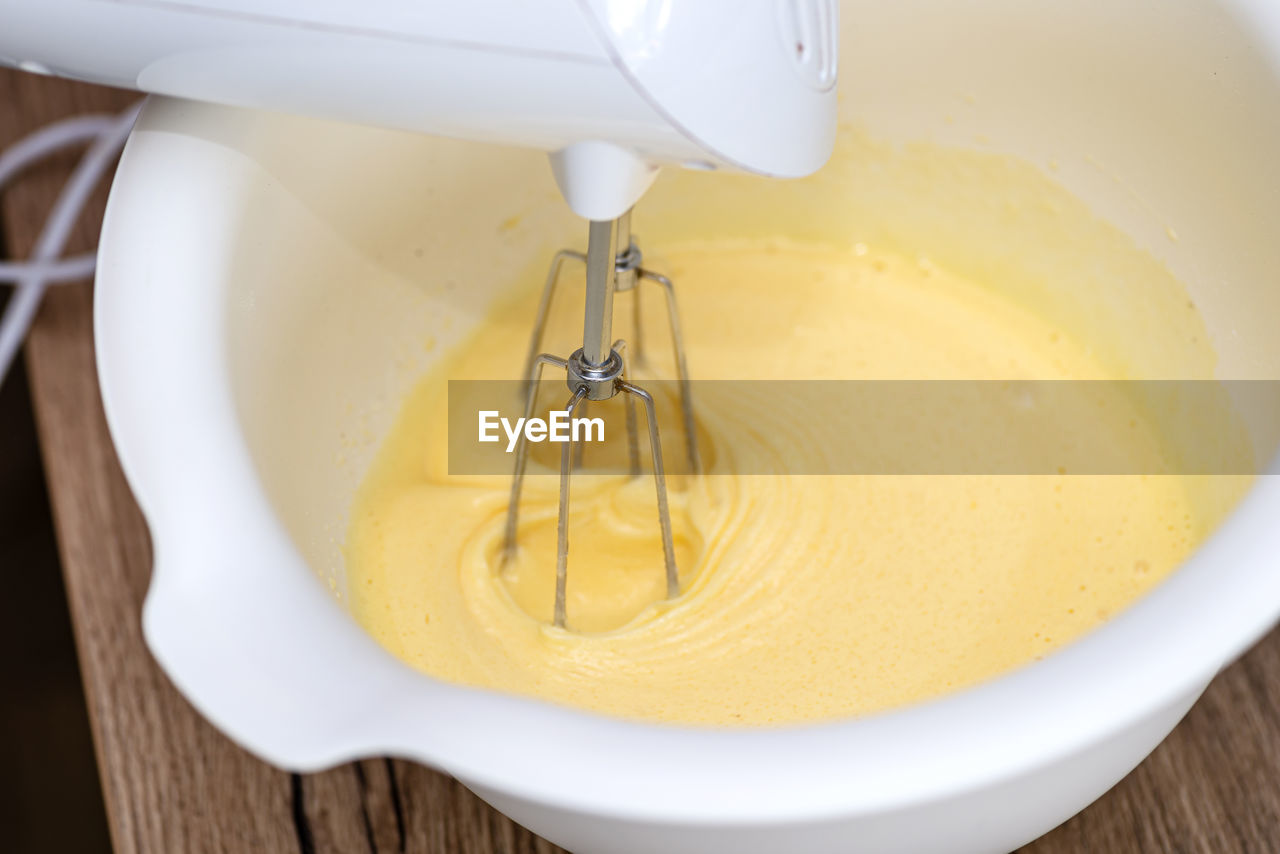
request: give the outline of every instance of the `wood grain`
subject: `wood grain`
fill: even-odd
[[[317,852],[411,852],[415,854],[547,854],[559,850],[500,815],[449,778],[406,761],[372,758],[318,774],[292,775],[260,763],[217,732],[194,711],[164,677],[144,647],[138,615],[151,570],[148,532],[120,471],[106,428],[94,373],[90,285],[59,286],[49,293],[27,345],[27,359],[85,688],[114,845],[118,852]],[[1178,729],[1143,765],[1088,810],[1023,850],[1027,854],[1178,852],[1227,854],[1280,851],[1280,634],[1275,633],[1222,675]],[[137,97],[128,93],[0,71],[0,147],[51,119],[80,112],[119,110]],[[0,213],[11,256],[26,254],[72,160],[66,159],[35,171],[3,198]],[[77,232],[72,250],[94,245],[104,193]]]

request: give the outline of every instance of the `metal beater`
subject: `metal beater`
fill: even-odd
[[[690,385],[673,285],[669,278],[643,268],[641,253],[631,234],[629,211],[614,221],[590,221],[587,253],[562,250],[554,257],[538,308],[525,367],[527,381],[525,418],[533,417],[537,387],[547,364],[565,370],[570,396],[565,408],[571,420],[585,401],[605,401],[621,393],[627,396],[626,421],[632,477],[640,473],[635,401],[645,406],[669,599],[679,594],[679,576],[676,564],[659,427],[653,397],[628,379],[625,341],[612,339],[614,293],[634,291],[635,361],[642,361],[639,282],[649,281],[661,286],[665,297],[679,382],[690,472],[698,472],[698,455]],[[540,351],[550,308],[564,262],[572,260],[586,264],[586,285],[583,345],[566,359]],[[566,599],[570,481],[575,461],[580,461],[581,444],[570,441],[561,450],[554,626],[566,626]],[[516,554],[519,504],[528,458],[528,442],[522,432],[515,449],[516,459],[505,531],[502,561],[507,564]]]

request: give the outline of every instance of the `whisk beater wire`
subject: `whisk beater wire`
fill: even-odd
[[[566,599],[567,577],[569,505],[573,455],[572,449],[577,443],[571,435],[570,442],[563,447],[561,453],[561,463],[557,531],[557,556],[553,624],[559,628],[564,628],[566,624]],[[572,395],[566,407],[569,417],[573,418],[579,404],[585,399],[587,393],[585,387],[579,387]]]
[[[674,540],[671,525],[665,474],[655,405],[652,396],[645,390],[622,380],[619,384],[619,389],[632,397],[639,398],[645,406],[648,431],[650,439],[661,537],[663,548],[668,598],[673,598],[679,594],[679,580],[674,549]]]
[[[591,221],[587,254],[565,251],[556,254],[539,304],[526,364],[525,420],[532,419],[542,374],[547,365],[564,369],[571,394],[565,408],[571,426],[580,407],[621,394],[625,395],[630,470],[633,477],[640,471],[636,400],[643,404],[654,479],[668,598],[680,594],[665,468],[655,402],[650,392],[631,382],[626,359],[627,341],[610,338],[614,294],[621,280],[631,290],[639,281],[655,281],[666,294],[677,363],[682,379],[682,398],[692,470],[698,467],[687,372],[672,284],[666,277],[647,272],[640,265],[640,254],[630,237],[629,213],[615,222]],[[569,259],[585,262],[587,275],[582,346],[565,359],[540,351],[560,270]],[[566,627],[569,508],[572,474],[581,457],[579,440],[572,430],[561,451],[557,533],[557,551],[553,624],[559,628]],[[516,455],[502,550],[503,565],[512,560],[518,549],[519,507],[529,454],[527,434],[521,432],[515,449]],[[619,238],[626,238],[626,249],[618,251]]]
[[[663,275],[641,268],[638,272],[640,279],[654,282],[663,289],[668,313],[668,320],[673,342],[674,354],[681,397],[681,405],[690,473],[696,473],[700,470],[695,421],[693,413],[692,390],[674,287],[671,279]],[[637,308],[637,324],[639,321],[639,293],[635,300]]]
[[[630,231],[630,211],[616,221],[613,242],[614,268],[614,291],[619,292],[632,291],[633,332],[632,353],[635,365],[642,366],[648,363],[641,294],[638,284],[647,281],[659,286],[663,293],[680,391],[686,454],[690,473],[700,472],[700,459],[697,440],[690,378],[674,284],[671,278],[643,267],[643,255]],[[525,362],[525,375],[530,374],[535,358],[541,353],[552,304],[560,282],[560,275],[568,262],[589,263],[586,253],[562,249],[553,257],[539,302]],[[581,463],[581,448],[576,462]]]
[[[517,535],[520,499],[528,460],[528,443],[523,431],[518,438],[515,450],[515,464],[504,535],[502,561],[505,564],[513,558],[517,549]],[[524,416],[526,423],[533,415],[536,402],[536,392],[544,367],[550,365],[567,370],[567,360],[547,354],[538,354],[532,361],[532,365],[528,372],[528,380]]]

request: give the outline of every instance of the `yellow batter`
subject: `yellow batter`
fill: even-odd
[[[550,628],[557,482],[553,476],[527,480],[519,560],[503,570],[497,562],[509,479],[446,474],[446,379],[515,377],[533,313],[529,287],[420,383],[384,444],[354,504],[346,550],[351,607],[379,642],[418,669],[443,679],[523,694],[627,717],[684,722],[756,725],[862,714],[944,693],[1039,658],[1091,628],[1156,584],[1191,550],[1211,522],[1197,504],[1193,479],[1170,476],[676,476],[670,484],[683,594],[665,603],[652,480],[597,476],[574,480],[568,611],[572,633]],[[1050,319],[932,262],[861,245],[845,247],[764,238],[665,245],[657,263],[679,283],[690,364],[697,379],[753,378],[1099,379],[1121,375]],[[708,390],[697,401],[704,455],[714,471],[729,471],[736,456],[795,453],[797,429],[813,431],[812,453],[822,454],[822,428],[769,409],[778,401],[719,396]],[[1120,457],[1148,460],[1154,437],[1122,402],[1097,411]],[[567,302],[547,347],[566,354],[581,323],[579,310]],[[678,468],[683,445],[673,400],[663,399],[665,456]],[[751,416],[763,419],[760,431],[729,429]],[[651,375],[671,376],[671,365],[655,355]],[[648,318],[662,317],[657,301],[646,304]]]

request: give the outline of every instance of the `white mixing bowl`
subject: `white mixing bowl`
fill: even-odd
[[[1216,534],[1166,583],[1100,629],[1043,661],[954,696],[861,720],[756,731],[719,731],[626,722],[432,680],[403,666],[368,637],[336,601],[344,586],[340,548],[351,493],[403,394],[425,365],[480,317],[493,295],[561,245],[581,242],[581,229],[563,210],[540,155],[158,99],[149,103],[121,163],[104,232],[97,295],[97,342],[104,401],[124,467],[151,526],[157,562],[143,617],[148,641],[168,675],[211,721],[254,753],[287,769],[318,769],[362,755],[394,753],[447,771],[527,827],[577,852],[1003,852],[1031,839],[1078,811],[1127,773],[1165,736],[1220,669],[1266,631],[1280,615],[1280,484],[1264,476]],[[1211,332],[1224,378],[1280,378],[1280,241],[1274,237],[1280,218],[1280,13],[1259,3],[980,0],[867,2],[844,6],[843,109],[874,136],[889,140],[932,139],[1060,162],[1054,177],[1162,260],[1187,284]]]

